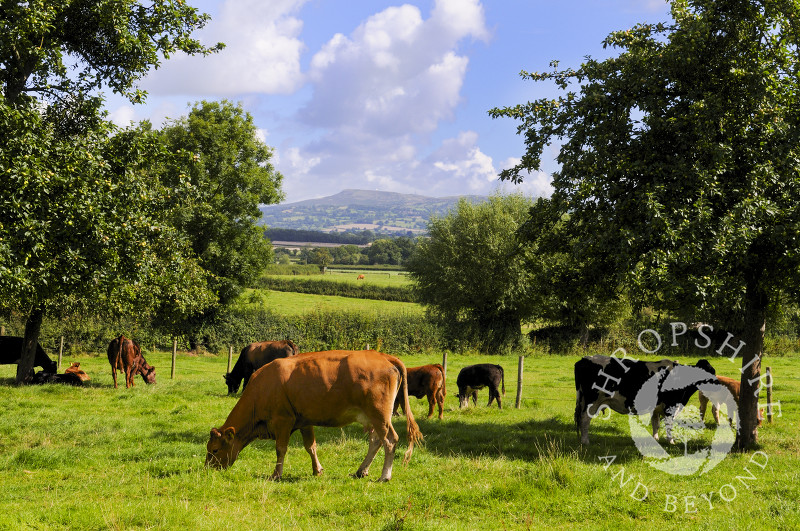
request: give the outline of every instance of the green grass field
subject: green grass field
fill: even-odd
[[[314,478],[299,433],[292,436],[282,482],[266,481],[275,464],[274,441],[257,441],[243,450],[235,464],[226,471],[208,470],[202,465],[210,427],[220,426],[238,398],[227,397],[223,378],[227,357],[179,355],[175,380],[170,379],[170,354],[146,353],[147,360],[157,367],[157,385],[145,386],[139,377],[134,389],[114,389],[106,356],[64,359],[64,365],[77,360],[93,379],[83,388],[55,385],[17,387],[11,384],[16,366],[0,366],[0,400],[5,408],[0,420],[0,529],[617,529],[796,529],[800,527],[799,355],[763,361],[775,371],[774,399],[781,402],[781,417],[760,429],[761,454],[729,455],[709,473],[698,477],[673,476],[654,469],[642,459],[630,437],[627,418],[620,415],[591,423],[592,447],[580,446],[572,421],[575,396],[572,372],[573,356],[526,357],[521,409],[514,409],[517,358],[449,355],[445,420],[425,419],[427,401],[412,399],[413,409],[426,440],[405,468],[399,461],[405,446],[405,418],[394,420],[402,442],[390,484],[350,478],[367,450],[366,436],[359,426],[317,429],[318,453],[326,473]],[[455,376],[464,365],[488,361],[504,365],[506,377],[505,409],[486,408],[487,391],[480,392],[478,406],[457,410]],[[405,358],[409,367],[442,360],[440,354]],[[736,368],[724,358],[713,360],[719,374],[734,375]],[[371,472],[377,477],[382,456],[380,452]],[[617,457],[608,467],[600,457],[613,455]],[[711,505],[701,496],[710,493]]]
[[[237,302],[237,306],[248,308],[267,308],[283,315],[300,315],[313,311],[338,311],[349,312],[354,311],[371,313],[392,314],[405,313],[414,315],[424,313],[422,306],[415,303],[352,298],[336,296],[320,295],[252,289],[247,289]]]

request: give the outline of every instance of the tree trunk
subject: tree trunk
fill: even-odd
[[[36,352],[36,348],[39,339],[44,312],[40,307],[32,310],[26,322],[23,344],[19,362],[17,367],[16,382],[18,384],[29,383],[33,376]]]
[[[761,367],[761,359],[763,351],[768,296],[754,284],[747,287],[746,298],[746,309],[743,338],[746,344],[742,349],[742,368],[740,394],[738,408],[738,427],[735,448],[740,451],[744,451],[758,442],[758,394],[760,385]]]

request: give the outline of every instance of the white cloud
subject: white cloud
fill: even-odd
[[[300,55],[304,47],[299,37],[303,22],[295,16],[306,0],[226,0],[220,9],[219,15],[195,35],[207,46],[223,41],[227,47],[219,53],[207,57],[179,54],[164,62],[161,68],[155,71],[142,82],[142,87],[154,94],[191,94],[225,96],[256,92],[272,94],[284,94],[294,92],[304,82],[300,67]]]
[[[486,39],[488,34],[484,24],[482,8],[476,0],[438,0],[429,20],[423,20],[420,9],[412,5],[388,8],[370,17],[348,36],[336,34],[312,57],[309,74],[314,90],[312,99],[300,113],[300,118],[308,125],[335,129],[337,133],[355,131],[375,135],[401,137],[408,134],[425,134],[435,130],[440,121],[452,118],[454,110],[460,101],[460,93],[469,59],[456,53],[457,44],[465,38]]]

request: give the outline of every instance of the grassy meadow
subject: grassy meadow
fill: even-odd
[[[268,308],[282,315],[300,315],[313,311],[328,311],[359,312],[375,314],[401,314],[420,315],[424,313],[423,307],[416,303],[362,299],[329,295],[321,295],[253,289],[247,289],[237,302],[238,307],[253,309]]]
[[[17,387],[12,384],[15,366],[0,366],[0,400],[5,408],[0,420],[0,529],[650,529],[796,529],[800,527],[800,411],[800,355],[764,360],[775,372],[774,400],[781,402],[781,416],[760,429],[761,453],[729,456],[703,477],[680,477],[659,472],[644,461],[630,438],[627,418],[614,413],[609,420],[594,419],[590,432],[593,444],[587,449],[580,446],[573,422],[575,396],[572,369],[574,356],[530,356],[525,359],[521,409],[515,409],[517,358],[449,353],[445,420],[426,419],[427,401],[412,399],[413,409],[426,440],[404,468],[400,457],[405,448],[405,418],[399,417],[393,422],[402,440],[390,484],[376,483],[383,457],[379,452],[370,479],[350,478],[367,451],[366,436],[359,426],[317,429],[318,454],[326,472],[314,478],[299,434],[293,434],[281,482],[267,481],[275,463],[274,441],[256,441],[242,451],[236,463],[226,471],[208,470],[202,466],[210,427],[220,426],[238,398],[227,396],[223,378],[228,357],[179,355],[175,379],[170,379],[170,353],[146,353],[147,360],[157,368],[157,385],[145,386],[140,377],[133,389],[114,389],[105,354],[65,358],[63,366],[77,360],[92,378],[84,388],[56,385]],[[480,392],[478,406],[458,410],[455,380],[460,367],[489,360],[506,368],[505,409],[487,408],[488,391]],[[440,353],[405,357],[408,366],[442,361]],[[713,360],[719,374],[733,375],[737,368],[723,357]],[[611,465],[599,457],[617,456]]]

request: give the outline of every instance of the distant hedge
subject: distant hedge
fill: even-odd
[[[337,296],[400,302],[416,302],[410,288],[405,286],[379,286],[367,283],[359,284],[304,277],[263,277],[257,281],[256,287],[275,291],[292,292],[319,295]]]

